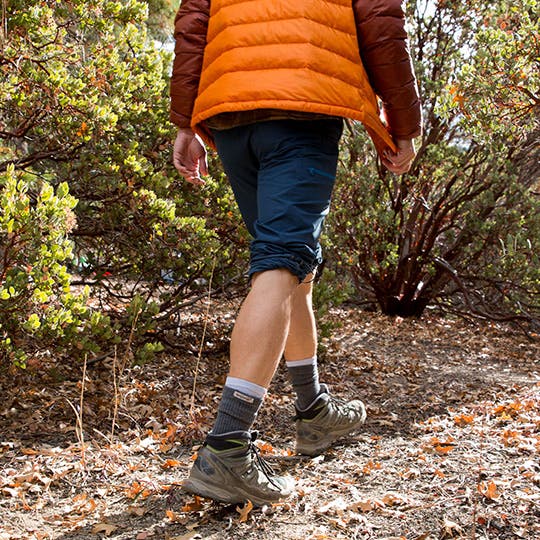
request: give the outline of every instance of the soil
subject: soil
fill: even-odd
[[[0,540],[74,540],[108,538],[117,540],[258,539],[408,539],[540,539],[540,343],[503,325],[476,323],[429,314],[421,320],[392,319],[348,307],[333,310],[324,322],[332,326],[331,336],[323,341],[320,368],[321,378],[340,399],[362,398],[368,406],[368,419],[363,429],[314,459],[294,455],[293,399],[283,366],[279,370],[257,422],[260,450],[276,470],[295,476],[296,492],[281,504],[253,509],[249,505],[226,505],[186,495],[181,488],[199,445],[211,425],[227,369],[226,345],[237,304],[213,305],[200,355],[204,306],[181,322],[182,347],[141,365],[132,365],[131,351],[120,351],[85,366],[45,354],[31,361],[27,370],[0,373]]]

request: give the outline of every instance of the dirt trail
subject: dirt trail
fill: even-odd
[[[184,495],[179,486],[189,469],[196,446],[211,423],[227,367],[222,333],[232,322],[231,306],[223,306],[211,321],[209,343],[197,369],[197,335],[187,339],[180,355],[163,357],[145,366],[118,371],[120,360],[111,358],[89,366],[84,386],[81,435],[75,413],[81,401],[81,370],[40,358],[29,372],[0,376],[1,403],[0,408],[0,540],[37,539],[74,540],[108,538],[117,540],[249,539],[476,539],[540,539],[540,345],[502,326],[487,324],[476,325],[435,317],[419,321],[392,319],[348,309],[335,310],[329,316],[336,325],[320,364],[321,378],[342,398],[362,397],[368,405],[368,421],[362,432],[315,459],[293,456],[292,398],[285,374],[281,368],[258,420],[262,450],[276,469],[296,476],[297,492],[284,504],[252,510],[213,503]],[[189,415],[194,372],[198,371],[193,413]]]

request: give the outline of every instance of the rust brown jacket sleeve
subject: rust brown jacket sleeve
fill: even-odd
[[[390,132],[394,138],[411,139],[422,134],[422,116],[419,95],[409,50],[408,37],[405,28],[405,16],[402,4],[404,0],[352,0],[355,14],[360,54],[371,84],[376,94],[382,99],[383,108]]]
[[[194,104],[197,94],[202,67],[208,24],[210,4],[210,0],[183,0],[175,18],[175,30],[174,35],[176,43],[174,60],[170,88],[171,105],[170,114],[170,120],[179,127],[189,127]]]

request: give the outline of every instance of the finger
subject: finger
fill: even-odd
[[[180,169],[184,168],[178,156],[174,155],[173,156],[173,163],[176,169],[180,172]]]
[[[204,176],[208,175],[208,164],[206,154],[200,158],[199,159],[199,170],[201,175]]]
[[[410,153],[406,153],[408,154],[399,154],[394,157],[388,159],[388,161],[394,165],[395,166],[400,168],[411,164],[411,163],[414,158],[414,154]]]
[[[191,169],[181,165],[178,169],[178,171],[183,178],[188,182],[195,185],[203,185],[205,182],[200,178],[199,174]]]
[[[388,160],[383,159],[383,165],[391,172],[395,174],[402,174],[406,172],[410,169],[410,163],[401,164],[397,164],[392,162]]]

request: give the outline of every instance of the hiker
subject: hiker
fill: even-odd
[[[360,399],[346,403],[336,399],[319,379],[317,364],[317,337],[312,305],[312,285],[315,272],[322,259],[319,237],[330,203],[337,168],[338,148],[344,117],[363,122],[387,170],[399,174],[407,172],[415,155],[413,139],[421,134],[421,113],[417,87],[409,53],[401,0],[317,0],[290,2],[282,0],[183,0],[175,20],[175,56],[171,85],[171,119],[179,128],[173,151],[174,165],[186,181],[202,186],[207,169],[205,144],[217,149],[251,239],[249,276],[252,284],[236,319],[230,342],[230,368],[214,423],[183,487],[189,492],[231,504],[249,499],[255,505],[269,504],[289,495],[293,487],[290,477],[276,475],[258,453],[252,427],[280,359],[284,357],[296,399],[296,452],[311,457],[324,451],[339,438],[359,428],[367,413]],[[381,122],[376,95],[381,99],[385,123]]]

